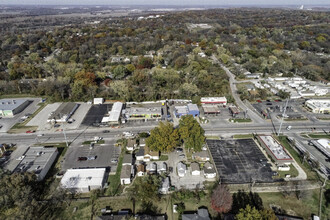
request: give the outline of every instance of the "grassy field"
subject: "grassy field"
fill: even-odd
[[[324,134],[325,133],[321,133],[319,134],[309,134],[307,135],[311,138],[329,138],[330,140],[330,135]]]
[[[302,169],[306,172],[308,180],[318,180],[318,177],[316,173],[310,166],[307,162],[302,163],[302,159],[299,153],[292,148],[288,141],[286,136],[278,136],[280,137],[274,136],[275,138],[281,142],[281,143],[285,148],[291,155]]]
[[[206,139],[215,140],[219,140],[220,139],[219,136],[206,136]]]
[[[167,161],[168,159],[168,155],[164,155],[162,154],[159,159],[159,161]]]
[[[122,148],[122,151],[118,161],[118,165],[117,167],[116,174],[112,175],[109,175],[108,182],[109,182],[109,186],[105,194],[108,195],[112,195],[110,196],[116,195],[120,195],[123,189],[123,188],[120,183],[120,176],[122,168],[122,166],[123,156],[125,151]]]
[[[286,175],[291,175],[289,176],[294,177],[298,176],[298,171],[291,163],[290,168],[290,170],[288,171],[276,171],[280,174],[275,178],[285,178]]]
[[[230,122],[237,123],[243,123],[252,122],[252,120],[250,119],[238,119],[233,118],[229,119]]]
[[[238,135],[233,135],[233,138],[236,139],[244,139],[253,138],[253,134],[236,134]]]

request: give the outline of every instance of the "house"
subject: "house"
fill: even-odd
[[[148,174],[155,174],[157,171],[157,164],[155,163],[149,163],[148,165],[147,163],[146,170]]]
[[[177,168],[178,176],[180,177],[184,177],[186,173],[187,167],[184,163],[180,162],[177,164]]]
[[[144,159],[144,155],[145,153],[144,147],[140,147],[138,151],[135,155],[136,156],[136,160],[141,161],[145,160]]]
[[[141,138],[139,141],[139,146],[141,147],[145,147],[146,146],[146,142],[145,138]]]
[[[137,145],[136,140],[134,139],[129,139],[127,142],[126,150],[127,149],[129,151],[134,151],[136,149]]]
[[[161,162],[157,163],[157,173],[160,174],[165,173],[167,170],[167,164],[164,162]]]
[[[203,162],[210,161],[210,157],[208,151],[206,150],[202,150],[204,151],[197,152],[192,154],[192,159],[195,160]]]
[[[159,191],[161,194],[167,194],[169,192],[170,186],[170,177],[165,177],[167,178],[164,178],[161,184]]]
[[[191,166],[191,171],[193,176],[199,176],[200,174],[200,167],[198,163],[191,163],[190,168]]]
[[[121,185],[123,185],[130,184],[131,182],[132,172],[133,174],[132,169],[132,165],[123,165],[122,168],[120,178]]]
[[[146,171],[145,166],[144,164],[139,164],[137,167],[137,176],[144,176]]]
[[[182,220],[210,220],[209,214],[207,209],[203,208],[199,208],[197,212],[198,213],[188,214],[182,214]]]
[[[216,172],[213,166],[210,162],[206,162],[204,165],[204,175],[207,179],[211,179],[216,177]]]
[[[132,165],[132,154],[125,154],[123,158],[122,166],[123,164],[123,166],[126,165]]]
[[[147,146],[144,149],[144,159],[143,159],[144,161],[159,160],[159,151],[154,151],[150,150]]]

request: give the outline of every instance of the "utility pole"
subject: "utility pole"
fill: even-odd
[[[67,140],[67,136],[66,136],[64,124],[66,122],[62,122],[62,128],[65,140],[67,148],[69,145]],[[60,114],[60,121],[62,118],[62,113],[58,113]]]
[[[288,97],[286,103],[284,110],[283,115],[282,113],[282,118],[278,133],[277,135],[279,136],[280,134],[283,122],[287,107],[289,99]]]

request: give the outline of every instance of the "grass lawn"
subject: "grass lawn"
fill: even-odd
[[[238,135],[233,135],[233,138],[238,139],[244,139],[253,138],[253,134],[236,134]]]
[[[120,195],[123,189],[122,185],[120,183],[120,176],[122,168],[122,166],[123,156],[125,151],[122,148],[122,151],[118,161],[118,165],[117,167],[116,174],[112,175],[109,175],[108,180],[109,186],[105,193],[106,195],[110,195],[112,196],[116,195]]]
[[[324,134],[325,133],[321,133],[319,134],[309,134],[307,135],[311,138],[329,138],[330,140],[330,135]]]
[[[99,144],[103,144],[106,142],[103,140],[101,140],[96,143],[93,141],[85,141],[81,144],[86,145],[90,145],[92,143]]]
[[[237,123],[243,123],[252,122],[252,120],[250,119],[238,119],[233,118],[229,119],[230,122]]]
[[[306,172],[308,181],[309,180],[318,180],[318,176],[317,175],[310,166],[307,162],[302,163],[302,159],[300,155],[297,151],[292,148],[288,141],[286,136],[278,136],[280,137],[274,136],[275,138],[281,142],[281,143],[285,148],[291,155],[302,169]]]
[[[281,193],[259,193],[259,194],[263,201],[264,207],[268,207],[271,205],[275,205],[285,210],[287,214],[295,215],[303,217],[305,219],[310,219],[312,213],[318,215],[319,193],[320,191],[318,189],[314,190],[304,191],[304,196],[299,201],[293,191],[291,196],[286,197]],[[322,211],[323,215],[322,214],[322,219],[330,219],[330,209],[326,209],[324,202]]]
[[[220,139],[219,136],[206,136],[206,139],[215,140],[219,140]]]
[[[168,155],[164,155],[162,154],[159,159],[161,161],[167,161],[168,159]]]
[[[305,121],[309,119],[306,118],[299,118],[295,119],[284,119],[284,121]]]

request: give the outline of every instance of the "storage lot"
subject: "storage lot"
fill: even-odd
[[[249,183],[253,181],[258,182],[273,182],[272,175],[272,171],[269,164],[267,164],[267,159],[252,139],[240,139],[238,140],[207,140],[207,144],[209,148],[211,153],[217,170],[220,176],[221,182],[228,183]]]
[[[31,100],[31,103],[21,112],[17,114],[10,118],[6,118],[4,117],[0,119],[0,123],[2,126],[2,128],[0,128],[0,132],[7,132],[13,126],[21,121],[20,119],[27,114],[33,114],[40,106],[37,104],[41,102],[41,98],[23,98],[26,99]],[[16,101],[18,99],[17,97]]]
[[[102,167],[110,169],[110,172],[115,172],[117,168],[117,164],[111,162],[112,159],[118,159],[120,152],[120,147],[115,147],[114,145],[116,141],[114,140],[105,140],[105,144],[95,144],[91,150],[89,144],[83,146],[82,142],[72,143],[74,144],[70,146],[61,162],[62,166],[62,171],[66,171],[67,169],[76,168],[100,168]],[[88,160],[78,161],[78,157],[89,157],[92,156],[97,156],[96,160]]]

